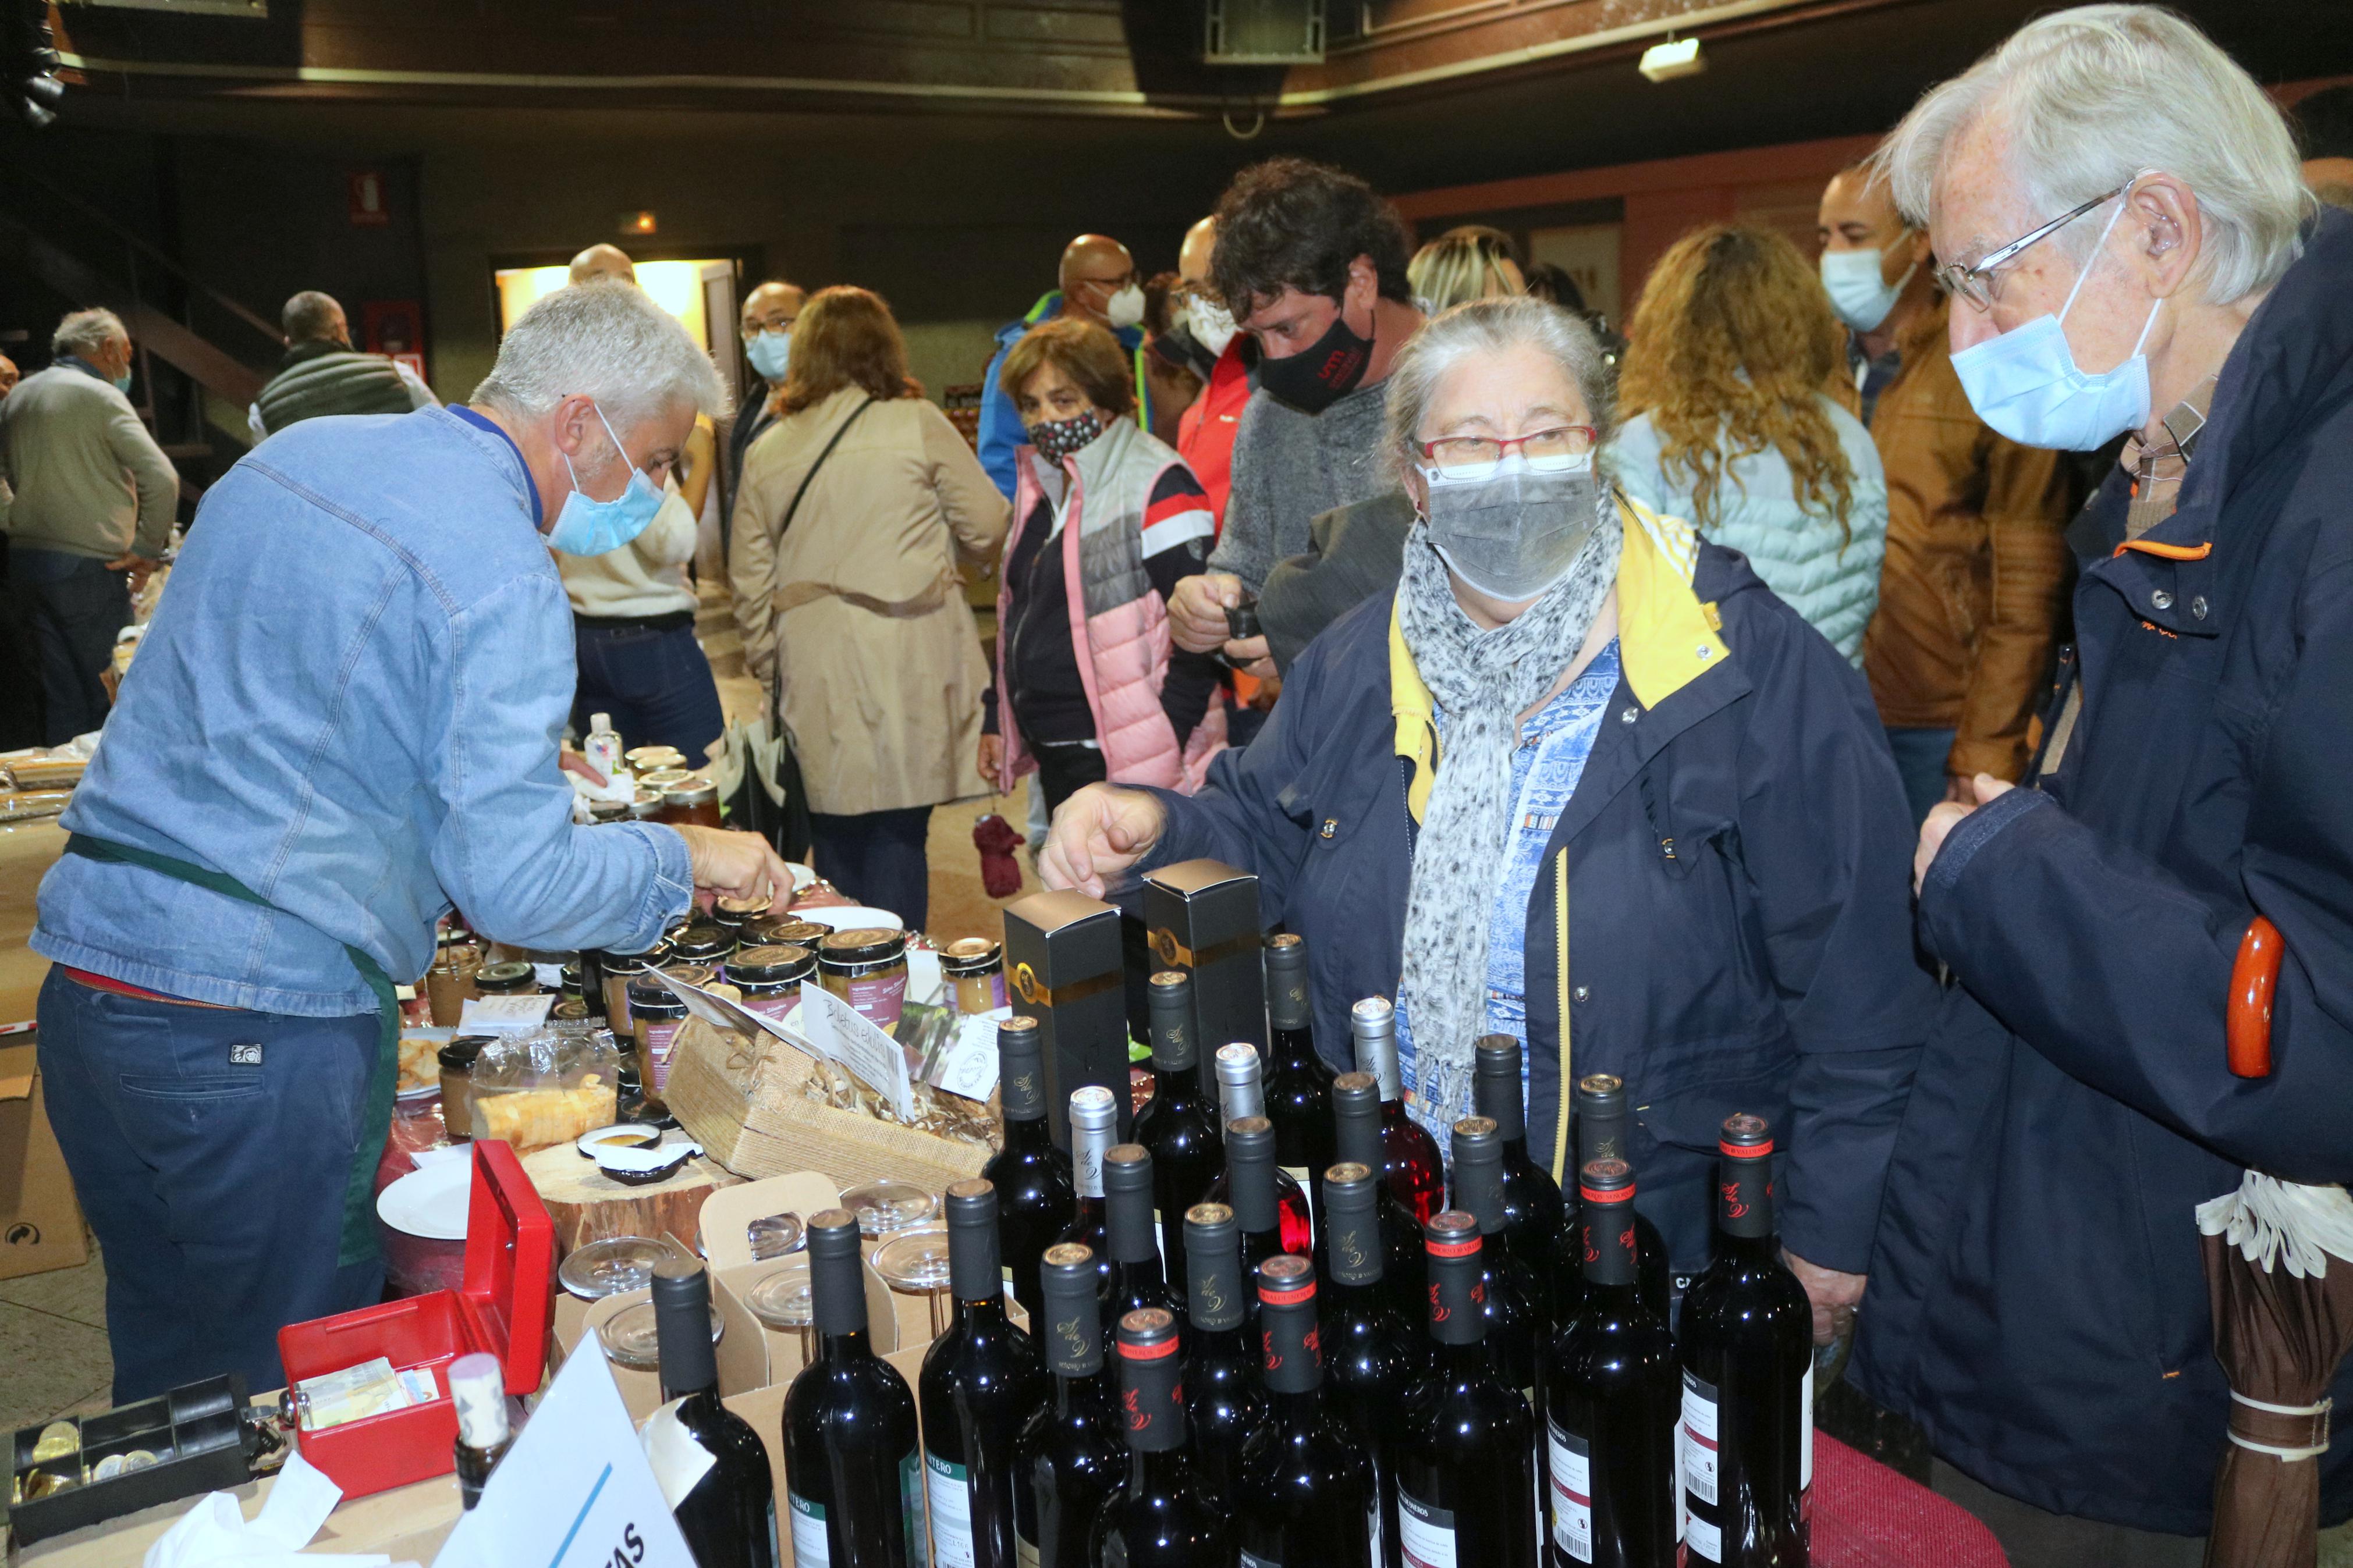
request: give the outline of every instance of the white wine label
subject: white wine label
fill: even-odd
[[[639,1433],[642,1447],[666,1501],[673,1512],[716,1462],[715,1457],[678,1417],[679,1400],[660,1405]]]
[[[1714,1507],[1717,1502],[1718,1405],[1716,1387],[1684,1371],[1681,1428],[1684,1436],[1683,1474],[1692,1499]],[[1694,1517],[1692,1529],[1696,1530],[1699,1522]]]
[[[1408,1568],[1457,1568],[1457,1541],[1453,1511],[1425,1504],[1399,1488],[1399,1519],[1402,1558]]]
[[[1548,1424],[1550,1493],[1553,1514],[1552,1540],[1556,1547],[1575,1562],[1594,1562],[1590,1489],[1589,1448],[1585,1439],[1566,1432],[1558,1424]]]
[[[828,1568],[829,1548],[824,1507],[788,1490],[792,1549],[795,1568]]]
[[[920,1451],[911,1448],[899,1463],[905,1568],[929,1568],[928,1539],[925,1527],[925,1481]]]
[[[1688,1520],[1687,1531],[1688,1558],[1694,1563],[1704,1562],[1710,1565],[1722,1563],[1721,1532],[1718,1526],[1708,1522],[1696,1514],[1692,1514]]]
[[[1810,1362],[1802,1376],[1801,1391],[1799,1449],[1800,1492],[1804,1492],[1810,1485],[1812,1465],[1814,1427],[1813,1419],[1814,1369]]]
[[[941,1568],[976,1568],[972,1526],[968,1467],[946,1461],[936,1455],[927,1455],[925,1464],[934,1562]]]
[[[1017,1554],[1017,1568],[1040,1568],[1040,1558],[1038,1543],[1017,1532],[1016,1540]]]
[[[1688,1514],[1688,1498],[1681,1479],[1683,1472],[1685,1446],[1687,1440],[1680,1418],[1674,1427],[1673,1463],[1676,1542],[1680,1544],[1685,1541]]]

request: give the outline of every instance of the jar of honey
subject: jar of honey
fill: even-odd
[[[968,937],[950,942],[940,953],[944,977],[952,989],[957,1012],[967,1016],[989,1013],[1008,1006],[1001,942],[984,937]]]
[[[723,963],[738,945],[735,936],[714,922],[697,921],[673,934],[669,940],[670,954],[677,963],[714,968]]]
[[[630,1007],[630,986],[670,958],[668,948],[665,942],[642,954],[605,953],[602,960],[603,985],[607,1019],[617,1037],[631,1036],[633,1027]]]
[[[648,1094],[659,1096],[666,1080],[674,1036],[689,1014],[684,1003],[648,973],[635,979],[628,986],[628,1004],[643,1085]]]
[[[742,940],[747,927],[754,921],[766,917],[773,905],[773,895],[765,895],[755,899],[718,898],[713,906],[713,921],[721,929]]]
[[[831,931],[820,941],[818,957],[823,986],[886,1032],[893,1030],[900,1020],[907,987],[906,933],[900,930],[865,928]]]
[[[675,826],[691,825],[718,828],[723,825],[715,787],[707,778],[690,774],[679,783],[665,785],[662,790],[663,805],[656,820]]]
[[[481,1050],[495,1039],[489,1036],[463,1036],[454,1038],[438,1051],[440,1079],[441,1110],[445,1128],[452,1141],[469,1140],[472,1137],[470,1117],[470,1074]]]
[[[779,1020],[799,1002],[801,982],[816,976],[817,955],[805,946],[766,945],[741,948],[726,962],[723,977],[742,994],[742,1005],[748,1010]]]
[[[538,994],[543,990],[535,967],[529,963],[518,959],[484,965],[475,975],[475,984],[480,996]]]
[[[482,950],[467,940],[442,942],[425,979],[430,1016],[435,1027],[454,1027],[460,1022],[464,1002],[480,994],[475,980],[483,962]]]
[[[815,952],[831,928],[790,913],[771,914],[746,923],[741,941],[748,945],[789,945],[804,947]]]

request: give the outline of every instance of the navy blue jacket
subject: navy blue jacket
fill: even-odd
[[[2227,1384],[2213,1356],[2194,1205],[2236,1188],[2245,1165],[2304,1183],[2353,1179],[2353,216],[2327,210],[2227,359],[2174,516],[2123,548],[2127,475],[2114,474],[2073,532],[2083,565],[2073,605],[2084,706],[2059,770],[1963,819],[1945,842],[1922,889],[1921,931],[1955,976],[1900,1139],[1854,1365],[1868,1392],[1926,1425],[1939,1453],[1989,1484],[2049,1510],[2186,1535],[2209,1528],[2213,1470],[2225,1444]],[[2270,1079],[2242,1081],[2226,1068],[2223,1009],[2241,935],[2259,911],[2284,933]],[[2343,1425],[2324,1466],[2324,1519],[2353,1510],[2353,1444]],[[2335,1384],[2340,1410],[2353,1400],[2350,1374]]]
[[[1622,677],[1576,792],[1555,828],[1526,914],[1530,1152],[1561,1175],[1557,1115],[1563,1075],[1624,1074],[1637,1103],[1638,1205],[1661,1226],[1678,1271],[1701,1268],[1708,1258],[1717,1129],[1736,1110],[1766,1114],[1785,1138],[1781,1226],[1790,1249],[1823,1266],[1859,1273],[1866,1265],[1892,1142],[1935,998],[1912,942],[1907,867],[1913,835],[1894,766],[1862,679],[1819,634],[1766,589],[1737,553],[1698,543],[1695,574],[1665,585],[1703,642],[1697,672],[1649,707],[1635,695],[1643,666],[1693,647],[1643,650],[1683,623],[1648,616],[1630,601],[1628,568],[1620,574]],[[1222,752],[1198,796],[1164,795],[1170,819],[1146,866],[1207,856],[1257,872],[1265,918],[1306,938],[1319,1051],[1338,1068],[1353,1068],[1346,1010],[1359,997],[1396,994],[1415,831],[1392,701],[1392,590],[1345,614],[1312,643],[1293,668],[1269,723],[1247,751]],[[1563,1063],[1557,922],[1566,855],[1572,1057]],[[1659,561],[1630,521],[1627,560]],[[1686,560],[1694,543],[1683,525],[1669,523]]]

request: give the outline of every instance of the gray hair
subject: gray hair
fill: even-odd
[[[712,417],[724,417],[731,401],[715,364],[685,328],[642,290],[626,282],[600,279],[557,289],[538,300],[508,330],[491,373],[476,388],[470,400],[526,416],[543,416],[571,395],[589,396],[617,429],[684,403]]]
[[[2165,171],[2186,182],[2197,199],[2206,232],[2199,262],[2207,302],[2228,303],[2274,285],[2300,253],[2299,228],[2313,204],[2301,181],[2295,146],[2282,113],[2251,77],[2189,22],[2156,5],[2109,4],[2079,6],[2030,22],[1961,76],[1932,88],[1906,116],[1876,156],[1906,219],[1924,224],[1932,212],[1936,184],[1955,137],[1989,113],[1999,116],[2008,138],[2010,172],[2038,222],[2123,185],[2143,170]],[[2101,226],[2087,220],[2062,230],[2052,239],[2081,261],[2098,241]]]
[[[1463,361],[1473,356],[1503,353],[1522,346],[1534,346],[1554,360],[1577,387],[1600,439],[1606,441],[1614,426],[1613,373],[1591,328],[1573,312],[1529,295],[1476,300],[1455,307],[1428,321],[1400,349],[1388,377],[1386,442],[1400,479],[1417,468],[1417,433],[1440,383]]]
[[[90,354],[103,351],[109,342],[117,338],[128,339],[129,334],[121,320],[111,310],[100,308],[73,311],[63,318],[51,336],[52,355],[71,355],[87,359]]]
[[[344,317],[342,306],[331,296],[319,290],[304,290],[290,296],[281,310],[281,330],[290,342],[294,343],[328,340],[331,329]]]

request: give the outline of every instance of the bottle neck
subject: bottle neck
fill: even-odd
[[[1130,1453],[1129,1495],[1134,1497],[1166,1496],[1189,1486],[1190,1472],[1184,1448],[1149,1449],[1132,1447]]]
[[[1729,1253],[1738,1248],[1769,1252],[1774,1226],[1774,1200],[1768,1158],[1720,1158],[1717,1191],[1716,1227]]]
[[[1319,1386],[1295,1391],[1271,1391],[1269,1395],[1274,1417],[1285,1436],[1303,1436],[1313,1431],[1320,1420],[1323,1410],[1323,1393]]]
[[[1111,1397],[1109,1378],[1102,1369],[1084,1374],[1055,1374],[1056,1413],[1066,1417],[1082,1415],[1104,1406]]]
[[[1112,1129],[1074,1128],[1072,1131],[1072,1171],[1075,1193],[1081,1200],[1102,1199],[1104,1194],[1103,1176],[1105,1155],[1114,1143],[1115,1135]]]
[[[1154,1058],[1155,1099],[1173,1107],[1190,1107],[1198,1099],[1199,1075],[1197,1061],[1187,1060],[1179,1065],[1166,1063],[1156,1054]]]
[[[1241,1326],[1213,1329],[1204,1328],[1196,1319],[1192,1324],[1194,1334],[1193,1360],[1199,1362],[1252,1362],[1245,1331]]]
[[[1312,1030],[1304,1022],[1295,1026],[1277,1023],[1271,1027],[1270,1040],[1271,1059],[1276,1068],[1290,1069],[1311,1069],[1318,1064],[1318,1058],[1314,1048]]]
[[[1401,1103],[1401,1079],[1397,1044],[1393,1026],[1373,1032],[1359,1031],[1355,1041],[1358,1069],[1374,1077],[1384,1106]]]
[[[998,1292],[984,1298],[964,1299],[960,1296],[955,1304],[955,1315],[957,1325],[976,1335],[998,1334],[1011,1326],[1002,1294]]]
[[[1435,1345],[1433,1362],[1438,1381],[1443,1385],[1457,1386],[1492,1379],[1494,1368],[1489,1348],[1483,1338],[1465,1343],[1439,1343]]]
[[[1369,1281],[1351,1283],[1330,1278],[1319,1288],[1328,1313],[1335,1321],[1341,1319],[1357,1319],[1377,1315],[1387,1304],[1379,1275],[1376,1272]]]
[[[1037,1115],[1024,1117],[1008,1113],[1004,1119],[1004,1148],[1008,1152],[1042,1153],[1051,1149],[1052,1142],[1049,1123],[1041,1110]]]
[[[1599,1204],[1589,1199],[1581,1202],[1578,1218],[1581,1250],[1580,1276],[1589,1287],[1632,1286],[1637,1279],[1637,1231],[1635,1212],[1630,1200]]]
[[[832,1363],[842,1363],[869,1358],[872,1354],[868,1334],[863,1328],[855,1330],[822,1332],[819,1342],[819,1355],[821,1360]]]
[[[1365,1164],[1377,1177],[1382,1173],[1385,1162],[1382,1137],[1382,1120],[1370,1114],[1335,1118],[1335,1155],[1339,1162]]]

